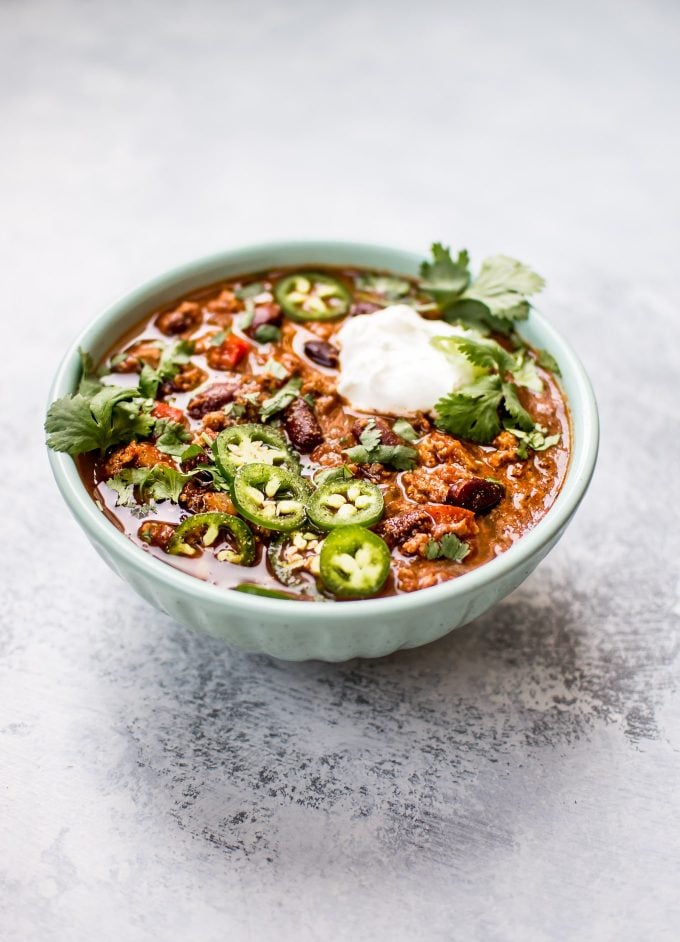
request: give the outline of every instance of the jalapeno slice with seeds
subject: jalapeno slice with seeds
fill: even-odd
[[[324,536],[307,529],[300,529],[287,533],[283,533],[270,543],[267,552],[267,557],[271,570],[279,581],[285,585],[299,589],[308,588],[310,584],[304,579],[302,572],[308,572],[314,577],[319,577],[319,554]]]
[[[258,423],[249,423],[241,425],[234,425],[220,432],[213,445],[215,463],[228,480],[232,480],[240,467],[244,465],[254,463],[286,467],[296,471],[298,465],[298,461],[283,437],[276,429]]]
[[[320,573],[322,581],[328,590],[340,598],[359,598],[374,595],[383,587],[389,575],[391,558],[389,549],[384,541],[376,534],[362,526],[348,526],[333,530],[325,539],[320,552]]]
[[[246,566],[251,565],[255,559],[255,541],[251,530],[244,521],[233,515],[217,512],[210,512],[190,516],[177,527],[168,545],[168,554],[196,557],[209,547],[216,549],[214,555],[218,560]]]
[[[303,479],[286,468],[259,463],[252,463],[240,467],[236,473],[233,484],[233,500],[240,513],[254,524],[270,530],[286,532],[299,528],[306,516],[306,506],[309,495],[308,487]]]
[[[310,321],[328,321],[344,316],[349,310],[352,300],[349,290],[337,279],[329,275],[316,272],[306,271],[287,275],[275,285],[274,293],[276,300],[287,315],[292,319],[299,322]]]
[[[350,525],[370,526],[381,518],[384,507],[383,494],[376,485],[366,480],[351,479],[333,481],[320,485],[310,499],[308,506],[308,516],[322,531]]]

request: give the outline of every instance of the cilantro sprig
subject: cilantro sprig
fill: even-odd
[[[194,341],[181,340],[163,349],[158,367],[154,368],[145,363],[140,373],[139,388],[141,394],[150,398],[155,398],[159,387],[162,383],[172,380],[190,360],[195,348]]]
[[[381,434],[374,421],[370,420],[364,428],[360,436],[360,444],[344,450],[352,462],[359,464],[379,463],[401,471],[410,470],[416,466],[418,453],[415,449],[402,445],[382,445],[381,440]]]
[[[532,361],[523,349],[514,354],[508,352],[500,344],[483,338],[477,341],[466,338],[444,337],[433,341],[439,348],[463,355],[483,373],[476,380],[440,399],[435,407],[437,427],[454,435],[482,444],[490,443],[501,430],[509,425],[527,434],[535,430],[535,421],[521,403],[519,388],[520,384],[539,392],[543,385]]]
[[[96,450],[103,454],[113,445],[126,444],[134,439],[148,437],[156,422],[151,413],[153,402],[140,394],[138,387],[124,387],[103,384],[93,370],[91,357],[81,353],[83,374],[76,394],[64,396],[50,405],[44,426],[47,434],[47,445],[53,450],[75,455]]]
[[[530,297],[543,289],[545,281],[522,262],[503,255],[492,256],[484,260],[476,277],[471,274],[467,250],[460,251],[454,261],[449,248],[435,242],[432,247],[432,261],[423,262],[420,271],[422,281],[420,286],[424,292],[431,295],[447,321],[486,330],[493,330],[510,335],[514,330],[517,322],[527,319],[530,308]]]
[[[468,543],[460,540],[455,534],[450,533],[444,535],[440,541],[430,540],[425,547],[425,554],[427,559],[432,560],[443,558],[456,562],[461,562],[467,557],[471,550]]]
[[[277,413],[282,411],[298,397],[302,386],[302,381],[300,377],[293,377],[280,389],[271,397],[265,400],[262,404],[260,411],[261,421],[265,422]]]

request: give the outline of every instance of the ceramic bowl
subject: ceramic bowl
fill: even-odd
[[[573,425],[572,456],[564,484],[554,505],[538,525],[498,558],[460,577],[434,587],[393,597],[327,604],[271,599],[225,590],[192,577],[147,554],[117,530],[97,508],[82,483],[74,460],[66,454],[49,452],[53,473],[66,503],[98,553],[113,570],[151,604],[174,619],[251,652],[264,652],[281,659],[339,661],[355,657],[378,657],[400,649],[426,644],[475,619],[519,586],[559,540],[585,494],[594,469],[598,445],[598,411],[588,377],[569,343],[535,310],[521,330],[529,344],[550,350],[559,362]],[[415,276],[423,256],[384,246],[348,242],[286,241],[230,250],[183,265],[136,289],[95,318],[74,342],[57,371],[49,401],[73,392],[79,380],[79,347],[89,351],[96,357],[103,355],[125,331],[158,307],[190,291],[237,274],[283,266],[327,264],[376,268]]]

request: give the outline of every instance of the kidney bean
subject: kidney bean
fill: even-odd
[[[308,453],[324,442],[323,433],[314,413],[304,399],[296,398],[287,408],[282,416],[285,429],[294,447],[302,453]]]
[[[472,511],[476,513],[481,513],[489,510],[501,500],[505,493],[505,489],[502,484],[479,477],[469,477],[451,485],[448,492],[446,503],[455,505]]]
[[[182,302],[177,308],[171,311],[162,313],[156,318],[155,323],[159,330],[166,335],[173,335],[193,332],[199,327],[202,321],[202,314],[199,304],[192,302]]]
[[[304,345],[304,352],[307,357],[315,363],[326,368],[337,369],[339,365],[339,351],[335,346],[328,342],[317,340],[309,340]]]
[[[237,374],[233,374],[227,381],[213,384],[190,400],[187,411],[192,418],[199,419],[208,413],[217,410],[233,400],[241,385],[241,379]]]

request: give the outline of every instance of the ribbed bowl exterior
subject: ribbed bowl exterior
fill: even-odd
[[[569,402],[573,427],[572,457],[562,492],[545,518],[506,553],[474,571],[442,585],[392,598],[338,603],[293,602],[248,596],[208,585],[149,556],[111,525],[87,494],[72,458],[50,452],[52,470],[65,501],[105,563],[153,606],[177,620],[251,652],[263,652],[280,659],[341,661],[356,657],[373,658],[431,642],[482,614],[520,585],[561,537],[587,489],[595,465],[598,443],[597,409],[588,378],[567,342],[535,311],[522,333],[530,343],[552,350],[561,366],[563,387]],[[176,269],[133,292],[103,313],[78,338],[66,356],[54,380],[50,400],[74,391],[79,371],[79,346],[99,356],[128,328],[159,305],[203,285],[244,272],[288,265],[331,264],[374,267],[415,275],[421,256],[395,249],[354,243],[284,242],[229,251]]]

